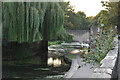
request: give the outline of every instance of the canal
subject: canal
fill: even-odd
[[[50,79],[54,80],[54,79],[56,80],[62,78],[63,78],[64,74],[69,70],[70,66],[70,64],[66,64],[63,57],[49,57],[48,60],[48,66],[46,67],[42,67],[44,66],[36,64],[32,65],[26,64],[28,65],[24,65],[19,63],[19,64],[18,66],[16,62],[14,62],[4,61],[3,64],[2,73],[3,71],[2,75],[3,74],[2,76],[3,80],[6,79],[11,79],[12,77],[12,80],[20,80],[18,79],[23,80],[52,80]]]

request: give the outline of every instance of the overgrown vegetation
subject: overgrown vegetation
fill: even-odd
[[[91,49],[90,53],[86,55],[86,60],[88,61],[93,60],[97,62],[99,62],[105,57],[109,50],[113,48],[114,45],[113,40],[113,39],[115,35],[115,31],[114,33],[113,29],[109,28],[111,29],[104,30],[97,35],[96,39],[93,39],[91,42]]]
[[[102,31],[99,33],[98,34],[96,38],[91,41],[91,50],[89,54],[85,56],[87,57],[85,58],[87,61],[91,61],[91,60],[95,61],[99,63],[106,55],[109,50],[113,48],[114,45],[113,40],[113,39],[116,34],[115,26],[116,26],[120,27],[118,26],[119,24],[118,20],[119,18],[118,19],[119,14],[118,13],[119,9],[118,5],[120,2],[106,2],[102,1],[101,3],[104,5],[102,6],[106,8],[106,10],[103,10],[98,13],[92,20],[93,20],[92,23],[93,27],[94,25],[98,25],[99,27]],[[104,26],[101,26],[102,23]]]

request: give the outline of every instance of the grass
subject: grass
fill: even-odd
[[[60,44],[62,42],[60,41],[49,41],[48,44],[48,46],[53,45]]]
[[[66,55],[69,59],[73,59],[77,57],[76,56],[75,54],[66,54]]]

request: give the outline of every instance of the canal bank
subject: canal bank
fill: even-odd
[[[56,80],[62,78],[64,75],[69,69],[69,64],[67,64],[65,63],[63,58],[61,57],[57,57],[55,58],[54,56],[54,61],[48,64],[48,66],[44,67],[43,65],[39,65],[39,59],[33,60],[29,60],[29,63],[26,62],[26,64],[21,61],[15,61],[17,62],[11,61],[13,62],[8,61],[4,61],[3,68],[2,67],[3,72],[2,79],[4,80],[4,79],[19,80],[52,80],[50,79]],[[35,61],[36,63],[32,62]],[[37,62],[37,60],[38,61],[38,65]],[[63,61],[62,62],[62,63],[59,62]],[[48,59],[49,61],[49,58]]]
[[[74,78],[89,78],[93,72],[93,71],[95,67],[95,65],[87,63],[82,60],[84,59],[80,57],[80,54],[76,54],[76,58],[74,59],[72,59],[72,63],[70,68],[68,72],[65,74],[64,78],[69,78],[67,79]]]
[[[72,62],[71,68],[69,70],[65,75],[64,78],[72,79],[73,77],[73,79],[76,78],[95,78],[99,79],[97,78],[101,79],[106,78],[110,80],[110,79],[117,78],[115,77],[116,71],[115,73],[116,67],[116,66],[118,55],[118,36],[116,36],[113,41],[114,45],[115,44],[112,50],[109,51],[104,59],[102,60],[101,61],[99,66],[95,67],[96,66],[91,64],[85,63],[87,64],[82,67],[81,68],[81,64],[84,64],[84,63],[79,64],[78,61],[80,62],[81,60],[79,56],[77,54],[76,59],[73,59]],[[77,58],[78,56],[79,58],[79,59]],[[119,67],[118,70],[119,72]],[[119,66],[119,63],[118,64]]]

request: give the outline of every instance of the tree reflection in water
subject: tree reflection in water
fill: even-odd
[[[48,57],[48,64],[49,66],[58,67],[62,65],[62,60],[58,58],[54,58],[50,57],[49,59]]]

